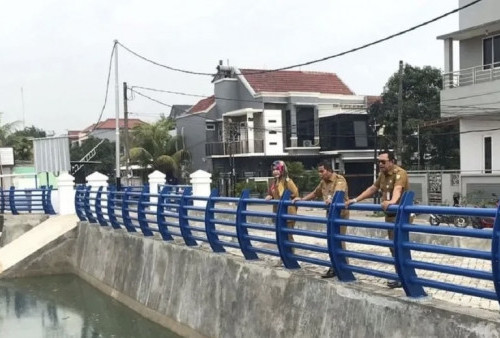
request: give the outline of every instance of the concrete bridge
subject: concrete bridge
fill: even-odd
[[[450,289],[425,286],[426,297],[408,297],[406,289],[389,289],[385,286],[386,276],[399,275],[397,264],[384,264],[391,259],[384,230],[374,227],[384,222],[380,218],[369,217],[376,206],[364,205],[350,215],[354,224],[348,227],[348,235],[354,238],[365,238],[364,243],[347,242],[347,251],[356,253],[344,267],[364,267],[378,273],[370,274],[355,272],[356,282],[343,282],[337,279],[322,279],[318,276],[331,261],[329,252],[332,248],[328,228],[335,226],[325,217],[325,205],[312,202],[300,206],[295,235],[295,253],[290,253],[289,243],[277,234],[276,217],[287,218],[286,213],[272,217],[272,204],[258,203],[251,207],[248,202],[246,223],[257,225],[246,234],[260,258],[248,260],[241,248],[241,239],[234,232],[231,219],[236,222],[238,207],[233,201],[220,201],[216,209],[225,211],[217,217],[222,223],[217,229],[225,252],[214,252],[212,243],[194,229],[205,229],[201,209],[208,210],[203,206],[186,205],[188,226],[197,245],[187,244],[180,231],[168,242],[158,227],[150,203],[161,203],[161,199],[151,202],[157,196],[153,193],[142,202],[152,214],[144,214],[153,236],[145,236],[137,208],[131,208],[128,215],[136,232],[130,232],[123,224],[123,217],[117,221],[123,225],[119,228],[79,220],[74,213],[52,216],[15,238],[8,237],[14,222],[24,223],[24,215],[7,217],[3,238],[9,238],[0,249],[0,278],[11,278],[44,274],[74,273],[99,289],[147,317],[185,336],[232,337],[281,336],[304,337],[332,336],[427,337],[455,336],[460,337],[498,337],[500,330],[498,301],[491,299],[496,289],[496,282],[485,278],[489,272],[493,276],[498,255],[488,259],[464,256],[480,256],[479,252],[492,252],[497,235],[496,230],[459,229],[430,227],[422,222],[414,225],[410,235],[411,242],[427,245],[430,251],[414,251],[409,261],[424,261],[434,268],[455,266],[455,273],[417,269],[417,277],[423,280],[437,280]],[[274,266],[284,258],[286,264],[300,261],[300,268],[290,269]],[[474,297],[463,292],[484,289],[484,297]],[[438,246],[449,253],[445,255],[435,252]],[[380,255],[379,262],[365,260]],[[206,196],[197,202],[211,203]],[[402,229],[405,223],[401,215],[399,225]],[[461,255],[452,255],[450,249],[457,250]],[[96,198],[89,193],[87,203]],[[176,234],[173,224],[167,230]],[[90,211],[96,214],[95,203]],[[114,207],[123,210],[123,205]],[[321,247],[326,250],[312,250]]]

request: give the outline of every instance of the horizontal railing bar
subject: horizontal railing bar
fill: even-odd
[[[470,229],[451,227],[446,227],[418,225],[410,224],[403,224],[402,229],[411,233],[424,233],[444,235],[464,236],[465,237],[477,238],[492,239],[492,232],[475,229]]]
[[[327,267],[331,267],[331,262],[326,260],[324,260],[317,258],[306,256],[299,255],[293,254],[291,257],[303,262]]]
[[[250,246],[252,247],[246,248],[250,251],[252,251],[256,253],[260,253],[275,256],[280,256],[280,255],[278,251],[274,251],[270,249],[264,248],[256,247]]]
[[[491,252],[470,249],[458,248],[442,246],[426,244],[422,244],[413,242],[405,242],[402,244],[404,248],[411,249],[417,251],[437,253],[450,255],[454,255],[464,257],[474,258],[486,260],[492,260]]]
[[[406,260],[405,263],[408,266],[418,269],[446,273],[456,275],[458,275],[492,281],[493,279],[493,275],[491,272],[478,270],[466,269],[454,266],[438,264],[420,261],[410,260]]]
[[[270,231],[275,232],[275,227],[273,226],[261,224],[251,223],[250,223],[245,222],[240,225],[248,229],[262,230],[265,231]]]
[[[235,226],[235,221],[227,220],[210,219],[209,221],[212,223],[222,225]]]
[[[240,249],[239,244],[237,243],[230,242],[219,240],[215,240],[216,244],[220,244],[221,245],[238,249]]]
[[[276,244],[276,239],[259,236],[251,235],[244,235],[243,237],[246,239],[253,241],[259,242],[261,243]]]
[[[384,256],[367,253],[358,252],[347,250],[343,250],[343,249],[338,251],[338,254],[347,257],[364,260],[388,264],[393,265],[395,264],[394,258],[391,256]]]
[[[411,280],[412,282],[417,283],[425,287],[429,287],[447,291],[455,292],[468,295],[485,298],[493,300],[497,300],[496,293],[491,291],[469,287],[443,282],[422,278],[416,277],[412,277]]]
[[[214,230],[213,233],[217,234],[217,235],[230,237],[237,238],[237,234],[235,233],[228,232],[226,231],[218,230]]]
[[[391,280],[397,280],[399,279],[398,274],[385,271],[375,270],[374,269],[357,266],[351,265],[344,265],[344,269],[349,270],[352,272],[359,273],[364,275],[368,275],[376,277],[383,278]]]
[[[340,235],[334,235],[334,239],[335,238],[341,241],[352,243],[364,244],[369,245],[373,245],[385,247],[393,247],[393,241],[387,239],[375,238],[363,237],[351,235],[344,235],[338,234]]]

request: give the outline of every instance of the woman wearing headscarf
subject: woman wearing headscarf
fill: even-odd
[[[272,171],[273,180],[269,188],[268,194],[265,199],[269,200],[273,199],[280,200],[285,190],[289,190],[291,193],[291,200],[299,196],[299,192],[297,187],[291,178],[289,177],[287,168],[285,162],[280,160],[278,160],[273,162],[271,167]],[[297,207],[291,204],[288,208],[288,214],[297,214]],[[295,224],[295,220],[287,220],[287,228],[294,228]],[[294,241],[293,234],[288,234],[288,241]],[[277,205],[273,205],[273,212],[277,212]]]

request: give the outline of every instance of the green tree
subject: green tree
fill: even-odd
[[[115,176],[115,143],[106,139],[96,150],[96,156],[90,160],[101,163],[90,164],[84,165],[79,174],[85,177],[95,171],[98,171],[106,175],[111,178]],[[71,161],[79,161],[97,145],[102,140],[91,136],[89,138],[82,142],[81,146],[75,145],[70,148],[70,157]]]
[[[183,172],[187,171],[190,163],[190,158],[189,154],[184,148],[182,137],[178,136],[170,136],[169,131],[175,129],[175,124],[173,120],[162,116],[158,121],[152,124],[142,124],[135,127],[132,131],[131,149],[129,154],[131,163],[136,163],[147,169],[144,173],[144,175],[153,170],[158,170],[166,174],[168,178],[172,177],[181,178]]]
[[[33,161],[33,138],[39,138],[46,137],[46,132],[43,130],[33,126],[27,127],[21,130],[17,130],[8,134],[5,140],[5,145],[13,148],[14,153],[14,157],[16,160],[29,161]]]
[[[402,97],[403,101],[403,145],[402,162],[408,169],[416,169],[418,161],[418,148],[420,144],[419,152],[421,168],[425,162],[428,168],[455,169],[459,167],[459,141],[458,124],[448,125],[437,124],[424,128],[421,123],[431,121],[437,121],[440,117],[440,91],[442,87],[442,79],[440,70],[429,66],[417,67],[406,64],[404,68]],[[384,87],[381,101],[371,106],[370,111],[371,117],[379,123],[385,125],[384,137],[379,137],[379,149],[390,148],[397,149],[397,126],[399,79],[399,73],[395,72],[389,79]]]

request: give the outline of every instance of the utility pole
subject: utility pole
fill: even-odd
[[[398,121],[397,130],[397,163],[400,167],[402,164],[402,151],[403,147],[402,142],[402,123],[403,101],[403,66],[403,62],[401,59],[399,62],[399,79],[398,102],[398,116],[397,123]]]
[[[121,187],[120,174],[120,136],[119,119],[120,115],[119,106],[119,90],[118,67],[118,40],[114,40],[115,69],[115,139],[116,137],[115,149],[116,183],[116,187],[119,191]]]
[[[22,121],[23,131],[25,128],[25,109],[24,98],[24,94],[23,87],[21,87],[21,92],[22,108],[22,119],[23,117]]]
[[[129,138],[128,115],[128,103],[127,88],[127,84],[125,81],[123,84],[123,97],[124,103],[123,101],[124,109],[124,137],[125,159],[125,167],[126,179],[127,185],[130,185],[129,178],[129,150],[130,152],[129,145]]]
[[[378,160],[377,161],[378,153],[378,127],[379,125],[374,116],[371,126],[372,129],[374,134],[374,153],[373,174],[373,181],[375,182],[377,178]],[[378,191],[373,197],[373,203],[377,205],[377,199]]]
[[[421,162],[420,155],[420,137],[419,124],[417,124],[417,147],[418,157],[417,166],[417,170],[420,170],[420,160]]]

